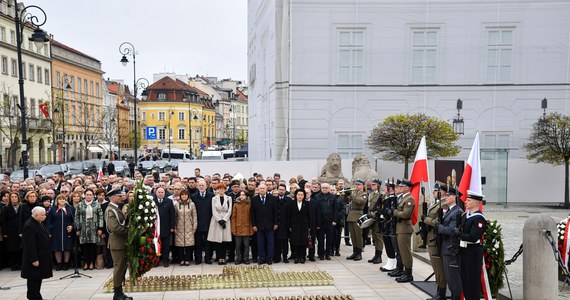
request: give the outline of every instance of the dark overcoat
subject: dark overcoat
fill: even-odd
[[[53,277],[51,256],[52,254],[49,236],[48,232],[44,225],[31,217],[29,220],[25,222],[22,232],[22,242],[23,250],[21,276],[22,278],[31,279],[43,279]],[[31,264],[35,261],[39,261],[39,267],[35,267]]]
[[[265,204],[263,204],[259,195],[253,197],[251,207],[251,222],[253,227],[257,227],[257,230],[273,230],[273,226],[278,224],[277,208],[277,204],[274,196],[266,193],[265,200]]]
[[[176,220],[175,209],[172,200],[166,197],[166,195],[161,204],[158,199],[155,195],[154,200],[157,207],[160,218],[160,237],[168,237],[171,233],[170,229],[175,229],[176,225]]]
[[[297,201],[292,201],[288,211],[289,217],[290,241],[291,245],[298,246],[304,246],[307,244],[309,228],[310,220],[310,215],[309,202],[305,201],[302,202],[301,210],[298,209]]]
[[[71,206],[66,204],[65,211],[56,206],[52,207],[47,218],[47,225],[48,231],[52,237],[52,251],[71,251],[73,246],[73,236],[75,233],[74,231],[70,232],[67,231],[67,226],[74,226],[74,217],[75,209]]]
[[[284,195],[283,200],[276,196],[278,214],[277,212],[278,219],[277,223],[279,228],[276,230],[276,239],[287,239],[289,231],[289,221],[288,210],[290,205],[293,201],[288,197]]]
[[[196,193],[192,194],[191,198],[195,205],[198,223],[197,232],[208,232],[210,226],[210,222],[212,217],[212,199],[214,196],[214,194],[209,192],[205,192],[205,196],[202,197],[199,190]]]
[[[20,232],[19,227],[19,213],[15,211],[13,206],[3,206],[2,234],[7,237],[4,238],[5,248],[7,252],[13,252],[21,250],[21,238],[19,235]],[[21,206],[17,209],[20,210]]]

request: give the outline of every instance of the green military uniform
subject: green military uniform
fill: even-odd
[[[352,241],[354,254],[360,254],[364,246],[362,234],[362,229],[357,225],[357,221],[363,214],[363,209],[367,202],[367,193],[364,191],[357,191],[359,190],[353,192],[348,196],[344,198],[345,203],[350,203],[349,212],[348,211],[347,221],[349,225],[349,229],[351,241]]]
[[[413,280],[411,271],[413,266],[413,261],[411,253],[411,237],[413,232],[413,228],[411,218],[414,210],[415,202],[414,198],[408,193],[407,193],[400,196],[397,208],[394,212],[394,216],[397,217],[398,221],[396,225],[396,233],[397,241],[402,262],[405,268],[405,273],[401,277],[397,278],[397,282],[409,282]],[[411,280],[406,279],[411,278]]]
[[[127,268],[126,253],[126,242],[128,229],[126,225],[126,217],[118,207],[114,203],[109,203],[105,213],[107,228],[110,233],[108,244],[108,248],[110,249],[114,264],[113,280],[114,288],[116,289],[122,286],[123,281],[124,281]]]
[[[370,227],[371,231],[372,238],[375,248],[375,255],[372,260],[367,261],[376,264],[378,264],[382,262],[381,258],[382,252],[384,246],[383,237],[379,227],[378,220],[379,214],[377,206],[381,206],[382,202],[381,196],[379,191],[373,191],[368,195],[369,199],[369,208],[370,214],[372,214],[376,220]]]
[[[429,229],[427,237],[427,246],[431,264],[434,271],[436,280],[438,287],[438,291],[442,289],[445,291],[447,285],[442,258],[438,252],[437,238],[436,233],[436,228],[439,223],[438,212],[440,208],[439,202],[436,200],[428,209],[426,218],[424,219],[424,223],[429,226]],[[442,209],[448,205],[442,202]]]

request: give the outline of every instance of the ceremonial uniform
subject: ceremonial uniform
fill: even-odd
[[[399,251],[405,270],[404,274],[396,280],[399,282],[408,282],[413,280],[412,273],[413,261],[411,253],[411,238],[413,231],[411,217],[414,210],[415,202],[414,198],[408,193],[401,195],[398,201],[398,205],[396,211],[394,211],[394,216],[397,217],[396,232],[397,242]]]
[[[373,243],[375,247],[375,254],[371,260],[367,261],[374,264],[379,264],[383,262],[381,258],[384,245],[382,234],[380,230],[379,222],[379,216],[381,215],[382,205],[383,202],[381,198],[380,192],[377,190],[369,193],[369,199],[370,213],[374,216],[375,220],[373,224],[369,227],[371,232]],[[375,182],[379,188],[379,182],[377,183]]]
[[[439,201],[443,200],[435,200],[437,201],[428,208],[427,215],[423,222],[429,227],[427,238],[427,246],[431,264],[435,274],[436,282],[437,282],[439,295],[445,294],[447,283],[444,269],[443,262],[437,243],[436,228],[438,224],[439,219],[438,214],[440,207]],[[441,208],[447,207],[447,205],[442,203]]]
[[[349,212],[347,217],[347,221],[349,225],[350,236],[353,246],[353,254],[346,259],[350,259],[361,260],[361,253],[364,246],[362,235],[362,229],[357,225],[356,221],[363,215],[363,211],[364,207],[367,202],[367,193],[364,191],[357,191],[359,190],[353,192],[348,196],[345,197],[345,202],[350,203],[349,208]]]
[[[461,274],[456,254],[449,250],[452,246],[454,237],[453,237],[455,229],[458,225],[457,221],[463,213],[463,210],[457,205],[452,205],[450,209],[443,215],[442,222],[438,226],[438,232],[441,237],[441,256],[442,256],[445,274],[449,288],[452,294],[452,299],[459,299],[462,291],[461,278]]]
[[[483,246],[479,242],[486,229],[487,223],[485,218],[481,211],[475,211],[477,212],[464,214],[462,217],[460,231],[457,237],[460,239],[459,256],[459,260],[461,272],[461,279],[464,296],[466,300],[480,299],[481,284],[480,280],[482,269]]]
[[[114,264],[113,279],[113,284],[115,292],[115,296],[114,299],[132,299],[123,294],[122,293],[122,284],[125,278],[127,268],[126,253],[126,242],[128,230],[126,223],[126,217],[115,203],[109,203],[105,215],[107,229],[110,233],[108,248],[110,249]],[[117,296],[123,296],[121,298]]]

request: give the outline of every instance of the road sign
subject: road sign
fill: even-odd
[[[155,140],[157,139],[156,132],[156,127],[154,126],[150,127],[146,127],[146,140]]]

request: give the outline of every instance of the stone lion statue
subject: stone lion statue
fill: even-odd
[[[360,179],[365,181],[370,180],[376,178],[380,178],[377,172],[371,169],[369,160],[367,156],[361,154],[355,157],[352,163],[352,182],[354,183],[355,180]]]
[[[344,176],[342,172],[341,159],[340,155],[337,153],[331,153],[327,158],[327,163],[322,167],[319,182],[323,183],[336,184],[339,179],[343,179],[346,183],[347,179]]]

